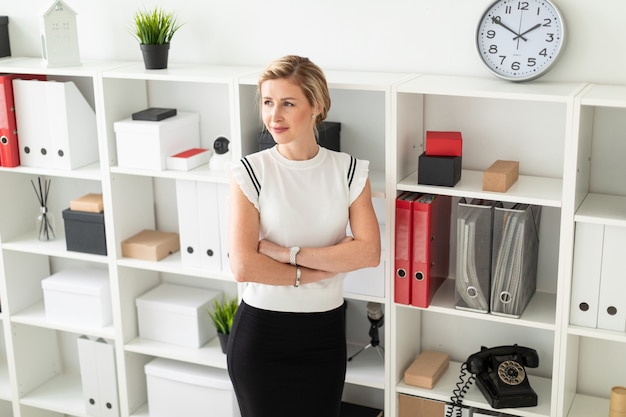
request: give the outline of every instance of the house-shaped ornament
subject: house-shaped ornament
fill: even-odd
[[[76,12],[61,0],[55,0],[52,5],[46,9],[41,18],[41,42],[43,59],[48,67],[81,65],[80,60],[77,29],[76,18]]]

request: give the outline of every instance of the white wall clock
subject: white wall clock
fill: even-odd
[[[550,0],[497,0],[488,7],[480,19],[476,32],[476,44],[480,57],[489,70],[497,76],[510,81],[526,81],[542,76],[553,66],[563,49],[565,38],[565,24],[557,7]]]

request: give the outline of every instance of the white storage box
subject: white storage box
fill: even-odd
[[[178,115],[159,121],[148,121],[127,119],[113,123],[116,136],[118,167],[151,170],[165,170],[168,157],[191,148],[198,148],[200,144],[199,127],[199,117],[198,113],[178,112]]]
[[[154,288],[136,299],[138,316],[139,334],[142,338],[189,347],[200,347],[216,336],[216,329],[211,320],[208,311],[213,305],[215,299],[221,299],[221,292],[193,287],[164,283]]]
[[[60,321],[77,325],[97,326],[102,327],[110,324],[112,319],[111,296],[108,273],[106,270],[91,268],[69,269],[60,271],[42,280],[42,285],[46,317],[51,320]]]
[[[174,416],[195,417],[241,417],[240,412],[230,379],[226,370],[161,358],[157,358],[146,364],[145,369],[147,381],[148,406],[150,417],[170,417]]]

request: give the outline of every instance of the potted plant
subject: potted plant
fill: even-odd
[[[218,300],[214,301],[213,309],[208,311],[213,323],[217,329],[217,333],[223,353],[226,353],[227,349],[228,339],[232,326],[235,314],[238,307],[238,301],[236,298],[230,299],[226,298],[222,301]]]
[[[174,35],[182,25],[178,23],[177,18],[174,13],[166,11],[159,7],[151,9],[138,10],[135,14],[131,32],[140,43],[146,69],[167,69],[168,55],[171,40]]]

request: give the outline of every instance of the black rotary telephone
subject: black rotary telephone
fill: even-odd
[[[491,348],[482,347],[480,351],[469,356],[466,362],[462,365],[461,370],[460,380],[451,399],[453,405],[449,409],[448,417],[452,415],[454,407],[459,407],[459,416],[462,399],[474,379],[479,389],[494,409],[505,408],[531,407],[537,405],[537,395],[529,383],[525,368],[536,368],[539,364],[539,358],[537,353],[534,349],[516,345],[502,346]],[[464,381],[467,371],[474,374]]]

